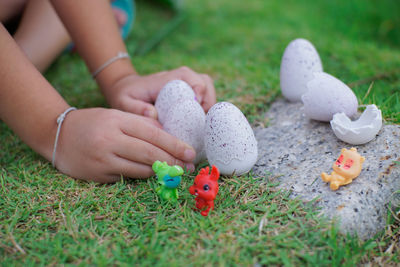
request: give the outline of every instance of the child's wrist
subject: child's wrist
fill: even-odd
[[[117,80],[113,82],[113,83],[106,87],[101,87],[101,90],[107,102],[110,106],[115,108],[116,100],[118,103],[118,100],[122,92],[121,91],[126,87],[122,84],[126,84],[126,79],[129,79],[129,81],[134,81],[136,76],[137,77],[141,77],[136,72],[132,73],[127,73],[126,75],[122,76]]]
[[[46,115],[41,118],[42,122],[40,127],[31,129],[30,134],[24,134],[20,135],[24,142],[28,144],[31,148],[48,160],[51,161],[54,147],[54,143],[57,131],[58,124],[57,123],[57,119],[69,106],[64,104],[59,106],[58,106],[51,110],[48,110]]]
[[[52,158],[51,164],[52,162],[52,166],[56,168],[56,156],[58,144],[58,142],[61,132],[61,128],[64,121],[69,112],[76,110],[78,110],[74,107],[69,107],[62,113],[58,116],[56,121],[57,123],[57,129],[54,143],[53,147]]]
[[[108,65],[98,73],[95,78],[96,81],[104,95],[106,96],[110,94],[113,94],[112,89],[117,82],[125,77],[132,75],[137,75],[137,74],[130,61],[128,58],[122,58],[115,61]]]
[[[126,59],[130,59],[130,57],[128,53],[120,51],[121,52],[118,52],[116,56],[114,56],[109,59],[95,70],[95,71],[92,72],[92,78],[95,79],[96,79],[96,76],[106,68],[108,67],[115,62],[119,60]]]

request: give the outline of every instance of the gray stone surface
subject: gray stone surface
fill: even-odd
[[[357,233],[360,238],[365,239],[370,238],[384,228],[388,202],[393,198],[395,190],[400,190],[400,166],[394,162],[400,160],[400,125],[384,125],[376,139],[364,145],[355,146],[360,154],[366,158],[361,174],[351,184],[341,187],[336,191],[331,191],[328,183],[323,182],[320,176],[321,172],[331,173],[333,163],[340,154],[340,150],[344,147],[349,149],[354,146],[343,142],[336,138],[329,124],[310,120],[303,115],[301,103],[290,103],[284,100],[277,100],[266,115],[270,122],[268,128],[255,128],[255,134],[258,141],[259,158],[253,169],[253,173],[267,177],[267,179],[280,182],[279,188],[291,191],[291,196],[308,201],[319,197],[317,203],[321,208],[321,212],[329,218],[339,219],[341,232]]]

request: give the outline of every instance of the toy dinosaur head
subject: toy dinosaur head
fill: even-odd
[[[179,185],[181,181],[181,174],[182,176],[184,172],[183,170],[180,166],[174,165],[175,166],[170,166],[165,162],[163,162],[157,161],[153,163],[152,168],[158,178],[158,182],[163,185],[164,185],[169,188],[177,188]]]
[[[356,148],[352,148],[348,151],[345,147],[341,150],[341,154],[335,162],[332,167],[335,172],[346,178],[350,178],[352,179],[356,177],[360,174],[362,168],[362,164],[365,160],[365,158],[363,157],[358,153]]]
[[[194,182],[194,183],[189,189],[190,194],[197,196],[205,200],[214,200],[218,192],[219,188],[218,184],[219,174],[217,167],[213,166],[212,167],[211,173],[209,173],[209,167],[204,168],[200,170],[199,174],[195,177]]]

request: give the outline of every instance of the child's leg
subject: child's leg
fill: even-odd
[[[19,26],[14,36],[15,40],[25,53],[34,65],[40,72],[44,72],[60,53],[63,52],[66,47],[71,41],[69,35],[51,4],[48,0],[32,0],[27,3]],[[115,17],[119,25],[122,26],[126,21],[126,17],[123,11],[115,9],[114,12]]]
[[[35,0],[33,1],[28,1],[18,28],[14,35],[14,39],[39,71],[43,72],[64,49],[70,41],[69,35],[58,17],[51,4],[48,0]]]
[[[23,10],[26,3],[26,0],[1,0],[0,3],[0,22],[2,23],[6,23],[10,20],[21,14],[22,10]]]

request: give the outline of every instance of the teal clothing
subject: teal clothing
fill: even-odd
[[[117,8],[123,11],[124,11],[127,20],[125,24],[120,28],[120,32],[123,39],[126,39],[131,31],[132,28],[134,23],[135,15],[135,4],[134,0],[114,0],[111,4],[112,8]],[[67,46],[64,51],[65,52],[69,52],[73,51],[75,45],[71,41]]]
[[[116,8],[123,10],[125,12],[127,19],[126,23],[123,26],[120,30],[122,38],[126,39],[130,32],[132,28],[134,23],[135,13],[135,4],[134,0],[116,0],[111,2],[111,7]]]

